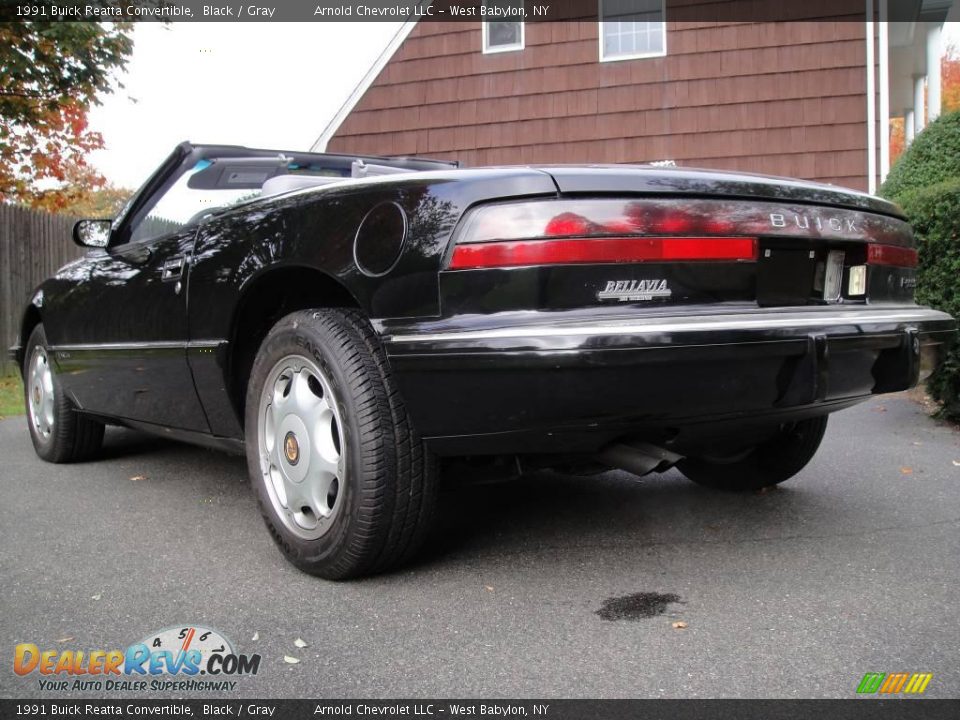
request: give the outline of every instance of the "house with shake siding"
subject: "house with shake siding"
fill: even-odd
[[[810,21],[712,22],[671,19],[675,0],[598,0],[596,21],[541,22],[497,21],[454,22],[410,21],[403,26],[314,144],[312,150],[359,154],[418,155],[459,160],[464,165],[563,163],[635,163],[670,161],[682,166],[738,170],[810,179],[874,192],[890,167],[889,118],[905,117],[908,141],[940,110],[940,34],[944,21],[960,20],[960,0],[863,0],[858,12]]]

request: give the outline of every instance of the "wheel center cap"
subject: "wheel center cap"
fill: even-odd
[[[295,434],[292,431],[288,431],[284,439],[284,453],[287,460],[291,465],[295,465],[299,462],[300,450],[299,443]]]
[[[39,405],[41,401],[41,391],[39,385],[34,385],[34,400],[35,404]]]

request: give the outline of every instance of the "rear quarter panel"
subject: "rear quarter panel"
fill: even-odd
[[[246,329],[238,326],[236,314],[245,294],[270,273],[291,268],[307,268],[324,274],[341,285],[370,319],[434,317],[439,313],[438,274],[450,236],[464,211],[477,202],[500,198],[553,195],[557,190],[550,176],[540,171],[519,168],[515,170],[479,170],[398,175],[348,182],[253,202],[207,220],[198,231],[188,278],[189,335],[193,343],[218,346],[215,352],[197,348],[190,352],[190,363],[214,434],[239,437],[241,422],[229,397],[232,342]],[[399,259],[389,271],[377,278],[362,273],[354,260],[354,245],[360,223],[371,209],[384,202],[397,203],[406,215],[406,234]]]
[[[556,194],[556,188],[548,175],[537,171],[521,169],[461,171],[456,173],[428,173],[372,179],[286,195],[225,213],[206,222],[198,233],[189,280],[191,338],[225,338],[229,336],[232,315],[239,298],[252,281],[269,271],[286,266],[308,267],[322,272],[342,283],[370,318],[431,316],[438,313],[438,272],[450,235],[463,212],[473,204],[489,199]],[[407,215],[407,233],[399,261],[388,273],[373,278],[361,272],[354,261],[353,248],[359,224],[372,208],[385,201],[396,202]]]

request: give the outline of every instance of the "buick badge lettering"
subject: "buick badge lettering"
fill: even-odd
[[[660,298],[669,298],[672,292],[669,288],[665,279],[642,279],[640,280],[615,280],[607,281],[606,286],[597,293],[597,300],[616,300],[621,302],[638,301],[648,301]]]
[[[772,213],[769,215],[771,227],[780,228],[795,227],[802,230],[809,230],[814,227],[819,231],[828,231],[854,233],[860,232],[853,218],[830,217],[825,218],[803,214],[790,214]]]

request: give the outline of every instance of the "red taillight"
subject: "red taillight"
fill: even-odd
[[[685,206],[673,201],[658,202],[631,200],[589,199],[585,200],[541,201],[497,204],[478,208],[465,223],[459,235],[448,267],[453,270],[557,264],[680,261],[756,261],[757,241],[753,233],[742,232],[749,237],[738,237],[735,223],[715,212],[716,208]]]
[[[716,217],[712,217],[705,221],[702,227],[702,231],[711,235],[720,235],[733,233],[737,228],[736,224],[732,221],[727,219]],[[739,229],[743,231],[744,227]]]
[[[547,224],[543,234],[550,236],[566,236],[585,235],[589,233],[590,228],[590,224],[586,219],[581,216],[571,212],[566,212],[553,217]]]
[[[916,252],[909,248],[913,237],[908,225],[899,219],[857,211],[824,209],[731,199],[692,199],[639,197],[627,199],[605,198],[538,199],[482,205],[470,210],[457,232],[449,269],[462,269],[551,264],[692,261],[756,261],[758,238],[786,237],[792,240],[807,239],[821,245],[840,241],[865,243],[869,249],[868,263],[912,267],[916,265]]]
[[[648,232],[671,235],[684,234],[698,231],[702,222],[707,218],[701,218],[683,209],[673,209],[675,210],[653,211],[648,212],[645,221]]]
[[[692,237],[622,238],[599,237],[586,239],[508,241],[465,244],[460,244],[455,248],[450,264],[450,269],[467,269],[532,265],[661,261],[742,261],[757,260],[757,242],[755,238],[733,237],[714,237],[708,238]]]
[[[916,249],[891,245],[877,244],[868,245],[867,263],[875,265],[883,265],[912,268],[916,267],[918,263],[918,255]]]

